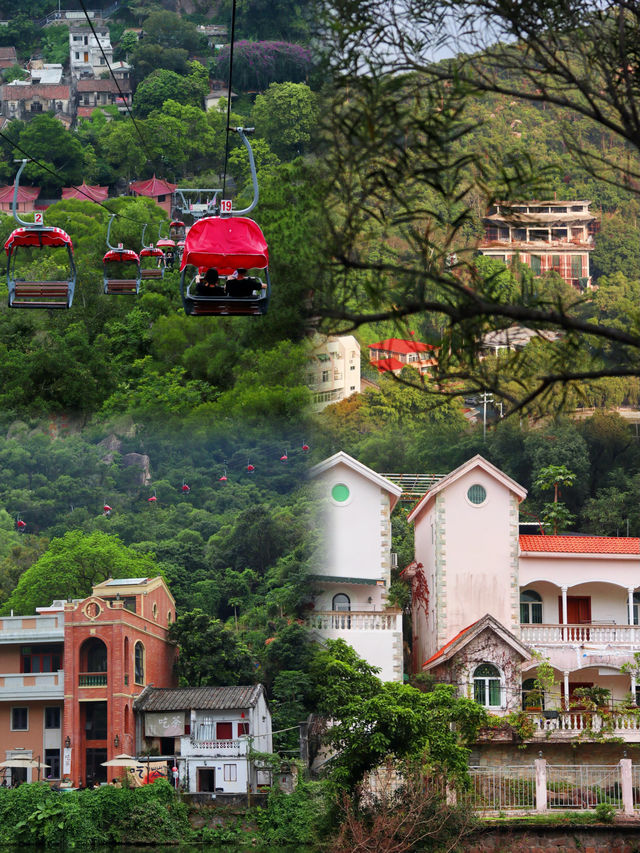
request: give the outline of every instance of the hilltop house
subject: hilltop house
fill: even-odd
[[[582,290],[591,285],[590,266],[590,254],[594,247],[593,238],[597,224],[595,216],[589,211],[590,201],[553,201],[497,203],[489,208],[484,218],[485,235],[478,248],[480,254],[502,261],[508,266],[516,255],[537,275],[553,270],[575,289]]]
[[[67,127],[72,121],[71,108],[71,90],[69,84],[52,84],[48,83],[34,84],[30,82],[15,81],[0,87],[0,97],[2,104],[2,114],[9,119],[16,119],[27,120],[35,115],[45,112],[51,112]]]
[[[312,468],[310,474],[315,486],[319,505],[319,527],[323,532],[322,544],[317,553],[312,577],[313,589],[313,606],[306,621],[319,640],[343,638],[358,654],[372,664],[381,668],[380,679],[388,681],[401,681],[403,677],[403,643],[401,610],[387,606],[387,595],[391,578],[391,514],[402,492],[401,488],[343,452],[339,452]]]
[[[569,763],[569,742],[590,741],[591,757],[606,758],[614,747],[606,742],[609,736],[640,743],[640,721],[634,713],[625,713],[625,701],[640,699],[633,652],[640,651],[640,539],[631,537],[564,536],[519,534],[519,506],[527,491],[480,455],[473,457],[430,488],[408,517],[415,527],[415,561],[404,571],[413,588],[413,670],[431,673],[436,680],[457,684],[461,695],[471,696],[498,717],[529,708],[530,731],[525,739],[542,745],[560,763]],[[576,702],[576,688],[607,688],[612,698],[604,711]],[[553,682],[541,694],[535,682],[540,666],[539,656],[550,663]],[[630,673],[622,670],[624,664],[632,664]]]
[[[311,356],[308,374],[308,384],[313,394],[312,411],[319,411],[329,404],[338,402],[361,390],[360,362],[360,345],[353,335],[333,336],[316,342]]]
[[[94,23],[93,29],[83,26],[75,25],[69,26],[70,69],[73,80],[82,77],[97,77],[109,73],[108,66],[112,64],[113,56],[113,49],[110,41],[109,28],[104,24]]]
[[[251,755],[251,749],[264,753],[272,751],[271,718],[263,686],[259,684],[247,686],[162,689],[148,686],[135,702],[138,725],[138,752],[150,750],[176,762],[180,782],[187,791],[232,794],[244,794],[270,782],[269,774],[258,767]]]
[[[170,687],[174,682],[173,666],[176,647],[167,641],[168,628],[175,618],[175,603],[162,577],[110,579],[93,587],[92,594],[82,601],[54,601],[50,607],[37,608],[36,616],[7,616],[0,618],[0,657],[3,663],[0,678],[0,740],[4,745],[4,760],[20,755],[47,764],[43,774],[54,781],[66,777],[79,785],[107,780],[107,770],[102,763],[135,748],[133,702],[149,683]],[[7,770],[9,781],[36,779],[36,769],[21,767]]]
[[[434,346],[410,339],[402,339],[390,338],[368,345],[370,362],[380,373],[389,372],[399,374],[404,367],[409,366],[417,370],[421,374],[426,374],[435,363],[435,359],[433,356]]]

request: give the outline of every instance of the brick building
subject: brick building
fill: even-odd
[[[89,598],[73,602],[55,601],[50,607],[38,608],[36,616],[13,616],[0,618],[0,740],[4,744],[5,760],[20,756],[45,761],[44,775],[54,780],[66,777],[77,785],[107,780],[107,769],[101,764],[123,752],[135,752],[134,700],[150,682],[159,687],[173,687],[175,647],[167,641],[168,630],[175,617],[175,603],[162,577],[150,578],[110,579],[95,586]],[[26,767],[13,769],[10,777],[31,781],[36,771]]]

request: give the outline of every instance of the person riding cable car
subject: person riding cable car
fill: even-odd
[[[112,214],[109,221],[106,240],[109,251],[103,256],[103,292],[108,295],[137,295],[140,289],[141,277],[140,259],[137,253],[129,249],[125,249],[121,243],[116,247],[112,246],[109,241],[112,222],[116,214]]]
[[[76,280],[76,272],[73,254],[73,244],[68,234],[60,228],[44,225],[42,213],[36,210],[33,223],[22,220],[17,213],[17,201],[20,176],[28,160],[23,159],[15,178],[12,210],[14,218],[20,226],[11,233],[4,245],[7,255],[7,271],[8,305],[12,308],[70,308],[72,304]],[[38,275],[29,274],[33,263],[35,253],[39,254],[45,249],[50,250],[51,259],[55,264],[66,267],[62,276],[58,274],[54,280],[42,278]],[[67,250],[63,253],[64,261],[60,264],[59,252],[54,252],[59,249]],[[19,266],[17,262],[18,255],[22,259]]]
[[[243,210],[232,212],[230,200],[223,201],[225,213],[220,214],[216,203],[214,215],[198,219],[189,229],[182,254],[180,287],[184,309],[188,315],[262,315],[267,312],[271,286],[268,265],[268,247],[262,231],[255,221],[244,216],[257,205],[259,193],[253,153],[246,134],[253,129],[235,128],[248,151],[254,194],[252,203]],[[207,293],[201,286],[201,274],[210,271],[210,280],[217,279],[215,293],[212,288]],[[264,280],[259,275],[248,275],[249,270],[264,271]],[[198,275],[187,272],[189,267],[198,269]]]

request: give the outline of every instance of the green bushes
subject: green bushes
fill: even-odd
[[[119,789],[108,786],[95,790],[62,793],[51,790],[46,783],[25,784],[15,789],[0,788],[0,845],[57,847],[66,849],[87,848],[110,843],[147,844],[155,842],[169,843],[189,840],[193,834],[187,815],[187,807],[176,798],[169,782],[161,781],[138,789]]]
[[[258,810],[257,823],[262,842],[270,845],[295,846],[315,843],[322,834],[327,824],[330,806],[329,799],[329,789],[326,782],[300,782],[290,795],[274,790],[269,796],[266,808]]]

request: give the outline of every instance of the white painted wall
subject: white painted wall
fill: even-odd
[[[390,525],[385,524],[386,540],[383,545],[381,514],[384,506],[389,507],[388,495],[376,484],[340,461],[329,470],[318,475],[316,479],[317,497],[320,504],[319,521],[323,535],[324,547],[320,565],[314,566],[314,573],[332,576],[383,579],[388,581],[390,573]],[[347,485],[350,497],[344,502],[336,502],[331,496],[332,487],[339,484]]]

